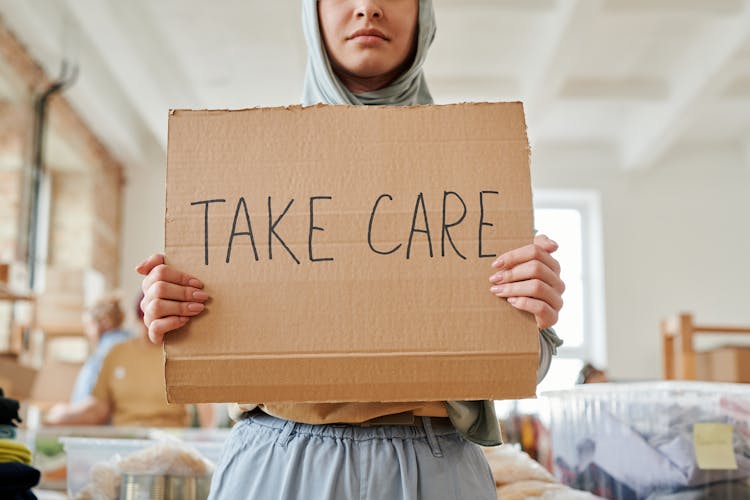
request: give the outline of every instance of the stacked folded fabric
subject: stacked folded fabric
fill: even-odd
[[[32,454],[28,447],[19,442],[9,439],[0,439],[0,499],[15,500],[33,500],[37,498],[30,490],[40,482],[40,471],[30,466],[32,459]],[[19,405],[16,400],[4,397],[2,389],[0,389],[0,425],[3,429],[2,436],[13,436],[16,423],[21,421],[18,414]]]
[[[28,447],[19,442],[8,439],[0,439],[0,463],[15,462],[29,465],[31,462],[31,452]]]

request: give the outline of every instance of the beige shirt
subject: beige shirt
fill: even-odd
[[[110,404],[112,425],[120,426],[185,427],[188,423],[188,412],[184,405],[167,404],[165,385],[163,374],[163,356],[161,347],[150,344],[143,339],[135,338],[114,346],[105,357],[92,396]]]
[[[410,412],[416,416],[448,417],[449,413],[445,401],[431,402],[378,403],[284,403],[233,405],[230,409],[230,416],[237,421],[242,413],[258,407],[266,413],[281,418],[298,422],[312,424],[349,423],[360,423],[384,416]],[[460,431],[466,433],[475,426],[476,421],[484,422],[491,427],[477,431],[479,435],[468,437],[472,441],[487,445],[500,443],[499,432],[494,412],[487,418],[482,417],[487,414],[485,402],[470,401],[462,402],[455,401],[450,403],[452,410],[450,418]],[[537,383],[543,379],[549,368],[552,356],[562,342],[552,329],[541,329],[540,334],[540,353],[537,377]]]
[[[360,423],[383,416],[409,412],[416,416],[448,417],[444,402],[439,402],[412,402],[390,403],[279,403],[238,405],[230,410],[231,417],[237,421],[242,412],[251,410],[258,407],[266,413],[284,419],[307,424]]]

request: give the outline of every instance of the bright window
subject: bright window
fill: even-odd
[[[564,342],[552,364],[548,375],[539,386],[539,391],[568,388],[574,384],[578,373],[584,362],[589,361],[598,366],[606,366],[604,314],[603,258],[599,194],[589,191],[535,191],[535,226],[538,232],[547,235],[559,244],[559,250],[553,255],[561,264],[561,276],[566,285],[566,290],[563,296],[564,306],[555,329]]]
[[[598,194],[590,191],[557,191],[535,190],[535,227],[538,233],[547,235],[560,245],[554,256],[561,264],[561,276],[566,285],[563,308],[554,329],[565,342],[552,361],[549,372],[537,389],[537,395],[545,391],[572,388],[584,362],[589,361],[600,367],[606,367],[603,262],[600,204]],[[537,412],[539,407],[539,400],[530,399],[521,401],[497,401],[496,408],[499,416],[506,416],[511,412]]]

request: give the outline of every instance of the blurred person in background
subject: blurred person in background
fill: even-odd
[[[85,335],[90,345],[90,355],[83,365],[76,379],[71,395],[69,403],[62,403],[53,408],[52,412],[63,412],[72,405],[78,404],[89,398],[96,383],[104,358],[114,346],[130,338],[131,334],[122,328],[124,317],[119,298],[113,296],[109,296],[99,300],[85,311],[82,318]]]
[[[190,418],[187,406],[167,404],[163,371],[163,356],[161,346],[152,344],[148,338],[148,332],[143,323],[143,313],[140,306],[142,296],[136,301],[136,314],[138,318],[138,334],[113,346],[102,361],[98,376],[90,395],[77,403],[54,407],[45,418],[46,425],[105,425],[110,423],[116,426],[176,427],[189,426]]]
[[[91,393],[96,383],[103,360],[112,347],[130,338],[130,333],[122,328],[124,316],[119,299],[114,297],[108,297],[99,300],[84,312],[83,317],[84,332],[90,345],[91,354],[82,367],[76,380],[71,396],[70,402],[75,404],[85,400]]]

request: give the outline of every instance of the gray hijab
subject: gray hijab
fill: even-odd
[[[372,92],[354,94],[346,88],[333,71],[324,46],[318,20],[317,0],[302,0],[302,17],[303,29],[308,49],[308,57],[302,102],[303,105],[311,105],[319,103],[330,104],[375,105],[399,105],[404,106],[422,104],[432,104],[432,99],[422,71],[422,66],[426,58],[428,49],[434,39],[436,28],[432,0],[419,0],[418,39],[416,54],[411,67],[400,76],[389,86]]]

